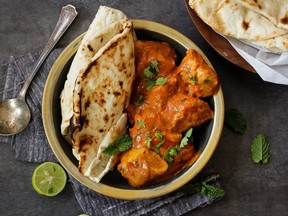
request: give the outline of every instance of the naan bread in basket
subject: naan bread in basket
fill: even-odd
[[[115,161],[113,157],[107,156],[102,153],[103,149],[111,144],[115,138],[124,133],[126,129],[127,117],[123,110],[128,106],[132,89],[132,85],[135,76],[134,55],[134,40],[135,36],[132,24],[121,11],[102,6],[99,9],[95,18],[83,39],[71,65],[61,96],[62,123],[61,128],[61,132],[72,145],[73,149],[73,153],[79,161],[79,170],[84,176],[88,176],[94,181],[99,182],[102,177],[114,166]]]
[[[239,39],[246,43],[249,43],[260,46],[274,52],[283,52],[288,51],[288,0],[280,0],[270,1],[260,0],[256,1],[250,0],[189,0],[189,4],[190,6],[204,22],[217,32],[221,34]]]

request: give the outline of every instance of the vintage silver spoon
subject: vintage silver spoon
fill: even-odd
[[[23,86],[17,98],[11,99],[0,100],[0,135],[12,135],[20,132],[27,127],[30,121],[31,115],[30,109],[25,101],[25,96],[28,88],[35,75],[46,58],[51,51],[67,29],[73,21],[77,15],[77,12],[74,6],[68,5],[62,8],[61,13],[54,30],[40,56],[30,76],[26,81]]]

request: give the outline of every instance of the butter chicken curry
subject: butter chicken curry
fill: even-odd
[[[190,165],[196,160],[199,155],[194,148],[192,142],[188,139],[192,132],[192,128],[198,127],[205,122],[213,118],[214,114],[207,102],[200,99],[212,96],[217,93],[219,86],[217,75],[207,64],[199,53],[192,49],[187,51],[185,56],[179,66],[176,66],[176,54],[174,49],[168,44],[164,42],[148,41],[143,41],[139,40],[135,42],[135,53],[136,77],[130,103],[128,110],[130,126],[129,133],[133,141],[134,146],[120,155],[120,162],[117,167],[122,176],[126,178],[131,186],[137,187],[162,181],[170,177],[185,167]]]

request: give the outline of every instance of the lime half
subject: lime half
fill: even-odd
[[[60,193],[64,188],[66,184],[67,178],[66,172],[64,170],[59,164],[52,162],[45,162],[36,167],[36,168],[33,173],[32,178],[32,185],[35,191],[39,194],[47,196],[54,196]]]

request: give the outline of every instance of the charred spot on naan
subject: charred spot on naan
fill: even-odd
[[[285,17],[281,18],[280,21],[281,23],[286,25],[287,23],[288,25],[288,11],[285,15]]]

